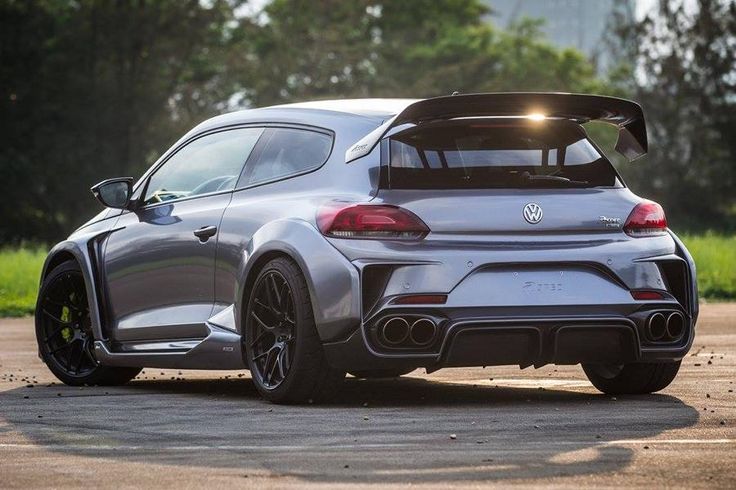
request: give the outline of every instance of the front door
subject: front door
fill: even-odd
[[[134,212],[126,212],[119,219],[107,241],[103,253],[105,291],[108,299],[111,337],[117,341],[154,340],[201,338],[206,334],[205,322],[211,315],[214,302],[215,256],[221,218],[231,198],[233,189],[244,164],[263,130],[258,128],[240,128],[208,134],[183,145],[151,175],[142,194],[139,208]]]

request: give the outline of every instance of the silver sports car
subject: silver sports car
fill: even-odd
[[[360,377],[398,376],[420,367],[428,371],[457,366],[580,364],[593,385],[605,393],[647,393],[663,389],[675,378],[681,360],[692,344],[698,308],[694,260],[669,228],[662,207],[633,194],[581,124],[595,119],[618,127],[617,151],[631,161],[648,151],[642,108],[634,102],[610,97],[555,93],[495,93],[448,96],[422,100],[382,99],[324,101],[277,106],[230,113],[203,122],[177,141],[140,179],[114,178],[93,186],[92,192],[106,209],[52,249],[45,263],[36,312],[36,331],[41,358],[61,381],[71,385],[126,383],[143,367],[248,370],[260,393],[274,403],[325,399],[335,392],[347,372]]]

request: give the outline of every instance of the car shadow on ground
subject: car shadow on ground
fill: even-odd
[[[671,395],[613,397],[569,390],[478,386],[411,377],[385,380],[359,380],[349,377],[337,399],[328,405],[276,406],[262,401],[249,379],[137,380],[124,387],[86,387],[81,389],[55,385],[5,391],[0,414],[12,429],[46,450],[123,461],[242,471],[244,475],[266,472],[316,482],[408,483],[475,480],[498,481],[615,472],[627,468],[634,455],[634,447],[664,432],[694,425],[700,417],[697,410]]]

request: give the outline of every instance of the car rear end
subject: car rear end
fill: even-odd
[[[317,225],[329,241],[361,271],[362,324],[349,339],[324,346],[332,364],[349,370],[423,366],[430,370],[453,366],[587,364],[620,366],[633,363],[678,361],[692,345],[697,309],[694,265],[685,247],[668,228],[662,207],[633,194],[575,118],[532,116],[446,118],[396,127],[380,142],[381,176],[375,199],[362,203],[330,203],[319,212]]]

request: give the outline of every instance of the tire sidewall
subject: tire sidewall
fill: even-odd
[[[45,297],[49,286],[54,283],[56,279],[63,275],[68,273],[81,274],[81,269],[75,261],[69,260],[53,268],[45,277],[39,290],[35,311],[35,327],[36,339],[40,358],[54,375],[66,384],[78,384],[86,382],[85,379],[93,376],[96,370],[86,376],[74,376],[67,373],[49,353],[47,345],[41,340],[46,334],[44,327],[44,320],[42,311],[43,307],[43,301]],[[89,303],[88,299],[85,294],[85,299]]]
[[[39,289],[34,316],[36,339],[40,358],[52,373],[65,384],[74,386],[99,384],[112,385],[122,384],[135,377],[141,368],[113,368],[99,364],[89,373],[83,376],[74,376],[67,373],[49,353],[46,344],[40,340],[45,336],[43,321],[42,304],[48,287],[61,275],[71,273],[83,275],[78,263],[74,260],[69,260],[54,267],[43,280]],[[85,297],[89,311],[92,309],[85,289]]]
[[[306,290],[303,278],[298,270],[288,259],[278,258],[267,263],[258,274],[250,291],[244,324],[244,351],[248,367],[254,384],[263,397],[270,401],[280,401],[285,399],[294,389],[300,383],[299,376],[300,367],[304,364],[305,348],[305,338],[309,333],[309,329],[314,329],[314,321],[308,295],[304,294]],[[263,385],[254,363],[252,350],[250,346],[253,340],[251,337],[252,333],[250,313],[254,303],[258,284],[264,277],[274,271],[280,273],[286,281],[291,290],[294,303],[295,324],[294,357],[284,380],[276,388],[268,388]]]

